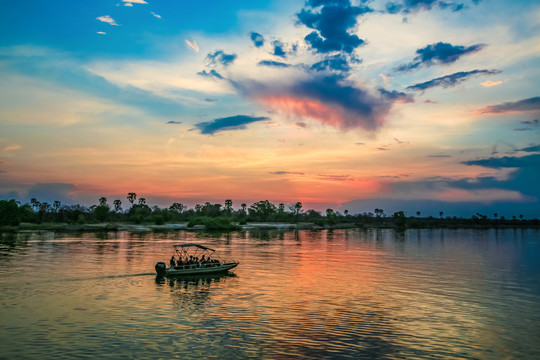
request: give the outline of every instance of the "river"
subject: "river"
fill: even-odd
[[[470,230],[464,229],[408,230],[402,233],[381,229],[353,229],[328,231],[267,231],[208,234],[181,231],[165,233],[132,233],[128,232],[86,233],[23,232],[0,235],[0,359],[82,359],[86,358],[157,359],[217,358],[222,359],[363,359],[540,359],[540,235],[539,229]],[[158,261],[168,262],[174,243],[196,242],[217,250],[223,258],[237,259],[241,263],[231,275],[193,278],[157,279],[153,265]]]

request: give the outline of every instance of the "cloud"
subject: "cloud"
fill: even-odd
[[[491,87],[496,86],[502,84],[502,81],[493,81],[489,80],[482,83],[481,84],[482,86],[487,87]]]
[[[104,15],[106,16],[102,16],[95,18],[98,20],[102,22],[104,22],[114,26],[119,26],[114,19],[113,19],[108,15]]]
[[[472,76],[481,75],[492,75],[501,73],[501,71],[495,70],[475,70],[471,71],[465,72],[460,72],[438,78],[433,79],[426,82],[420,83],[406,87],[407,90],[422,91],[434,87],[441,87],[445,88],[457,85]]]
[[[162,17],[161,15],[157,14],[156,13],[152,11],[151,14],[155,17],[159,19],[163,18]]]
[[[293,80],[289,82],[262,83],[255,80],[231,81],[232,85],[244,96],[252,98],[273,110],[282,112],[287,115],[302,118],[310,118],[324,124],[345,130],[361,128],[372,132],[384,124],[384,118],[397,98],[379,92],[373,93],[337,75],[327,75],[311,74],[308,78]]]
[[[478,113],[489,114],[508,113],[528,111],[535,111],[540,110],[540,97],[534,97],[513,102],[506,102],[501,104],[489,106],[485,108],[478,110]]]
[[[399,92],[395,90],[389,91],[382,88],[377,89],[381,95],[387,100],[389,100],[393,102],[406,103],[410,103],[414,102],[414,99],[409,95],[403,92]]]
[[[286,57],[286,53],[284,50],[285,44],[278,40],[274,40],[272,44],[274,48],[273,54],[274,56],[278,56],[284,58]]]
[[[98,32],[97,33],[97,34],[104,35],[106,34],[106,32],[100,31]]]
[[[51,203],[57,200],[64,204],[68,204],[73,203],[72,195],[77,189],[76,185],[65,183],[37,183],[30,188],[27,195],[27,199],[35,198],[41,202],[47,202]]]
[[[366,42],[348,31],[356,26],[358,16],[372,11],[368,6],[351,6],[349,0],[333,0],[328,1],[314,0],[308,0],[306,4],[313,8],[321,6],[320,12],[314,12],[311,10],[303,9],[297,14],[298,22],[315,31],[307,35],[304,39],[309,46],[318,53],[326,53],[336,51],[342,51],[346,53],[352,53],[353,50]]]
[[[323,60],[312,65],[310,69],[318,71],[330,70],[346,72],[350,70],[349,62],[347,58],[341,54],[337,54],[335,55],[329,56],[324,59]]]
[[[322,180],[341,181],[345,181],[352,180],[350,176],[351,175],[342,175],[324,174],[318,174],[319,178],[324,179]]]
[[[280,67],[281,68],[286,68],[290,66],[289,64],[281,62],[269,60],[263,60],[258,63],[259,66]]]
[[[96,75],[92,70],[63,53],[40,49],[36,50],[31,47],[27,53],[13,53],[9,56],[4,57],[6,67],[16,73],[22,73],[29,77],[54,84],[59,83],[64,88],[110,101],[138,109],[154,116],[175,116],[185,108],[177,101],[165,98],[154,93],[128,84],[118,85],[101,75]]]
[[[276,171],[274,172],[269,172],[270,174],[277,175],[304,175],[306,174],[302,172],[298,172],[282,171]]]
[[[465,5],[462,3],[458,3],[445,0],[403,0],[399,2],[390,2],[386,3],[385,7],[387,12],[393,14],[400,13],[406,14],[418,12],[424,10],[431,10],[435,7],[442,9],[450,9],[455,12],[465,9]],[[472,0],[472,2],[476,4],[479,0]]]
[[[540,120],[539,119],[536,119],[532,120],[522,121],[520,122],[526,125],[532,125],[536,127],[540,122]]]
[[[441,154],[439,155],[427,155],[427,157],[432,158],[448,158],[452,157],[449,155]]]
[[[214,102],[218,101],[218,99],[210,98],[205,98],[204,101],[209,102]]]
[[[192,49],[196,52],[198,53],[199,52],[199,48],[198,44],[194,41],[191,41],[187,39],[185,39],[185,41],[186,45]]]
[[[396,71],[403,72],[412,70],[422,66],[428,67],[433,65],[442,64],[450,64],[456,62],[461,56],[474,53],[479,51],[486,45],[478,44],[467,47],[463,46],[455,46],[448,43],[439,42],[434,44],[428,45],[424,48],[416,50],[417,55],[411,63],[402,65],[397,68]]]
[[[255,32],[251,32],[250,35],[250,37],[253,42],[254,46],[258,48],[263,46],[265,41],[263,36],[260,34]]]
[[[149,4],[146,1],[142,0],[122,0],[125,6],[134,6],[131,4]]]
[[[194,125],[199,129],[201,134],[213,135],[218,132],[224,131],[235,130],[241,130],[246,129],[246,125],[251,123],[268,120],[270,119],[267,117],[257,117],[245,115],[238,115],[234,116],[214,119],[213,121],[207,122],[202,122]]]
[[[230,65],[236,58],[238,56],[235,54],[227,54],[222,50],[217,50],[213,53],[209,53],[206,58],[206,60],[210,66],[222,65],[226,67],[226,66]]]
[[[182,122],[176,121],[168,121],[167,124],[171,124],[176,125],[182,124]]]
[[[2,150],[7,151],[11,151],[18,150],[22,148],[21,146],[16,144],[17,145],[13,145],[7,146]]]
[[[202,76],[211,78],[224,79],[224,77],[219,73],[213,69],[208,72],[205,70],[202,71],[197,73],[197,74]]]

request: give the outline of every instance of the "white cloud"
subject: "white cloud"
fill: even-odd
[[[109,24],[115,26],[119,26],[114,19],[109,16],[110,15],[104,15],[106,16],[102,16],[95,18],[98,20]]]
[[[151,14],[155,17],[161,19],[162,17],[158,14],[156,14],[156,13],[152,11]]]
[[[133,3],[140,4],[149,4],[146,1],[142,0],[123,0],[121,1],[126,4],[123,5],[128,6],[134,6],[132,5]]]
[[[196,52],[199,52],[199,48],[198,44],[194,41],[191,41],[187,39],[185,41],[187,45],[191,48]]]
[[[104,35],[106,34],[106,32],[100,31],[98,32],[97,33],[97,34]]]

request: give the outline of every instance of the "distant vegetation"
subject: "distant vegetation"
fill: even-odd
[[[444,217],[444,212],[440,210],[439,217],[422,217],[419,210],[415,216],[407,216],[402,210],[387,216],[383,209],[374,209],[374,211],[360,214],[351,214],[346,210],[341,213],[328,208],[324,213],[311,209],[305,210],[300,201],[287,206],[283,203],[276,205],[267,200],[255,202],[249,206],[245,203],[241,204],[239,209],[234,209],[232,200],[225,200],[224,204],[213,204],[209,202],[190,208],[180,203],[174,203],[167,208],[151,207],[147,205],[145,198],[137,198],[136,193],[127,194],[127,207],[124,211],[122,200],[118,199],[110,204],[105,197],[99,199],[98,204],[87,207],[79,205],[64,205],[55,200],[52,204],[32,199],[27,204],[12,200],[0,200],[0,227],[16,227],[24,223],[33,224],[49,224],[47,223],[78,225],[101,223],[122,223],[163,225],[173,223],[187,223],[190,228],[204,227],[209,230],[235,230],[250,222],[309,223],[316,227],[372,227],[415,228],[476,227],[540,227],[539,219],[525,219],[519,214],[509,219],[494,214],[490,217],[479,213],[473,214],[470,218]]]

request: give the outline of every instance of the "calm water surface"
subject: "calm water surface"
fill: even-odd
[[[295,358],[444,359],[540,359],[540,230],[411,230],[400,234],[390,230],[342,230],[336,231],[260,232],[213,235],[183,232],[167,233],[105,233],[65,234],[46,232],[26,232],[0,235],[0,359],[130,358],[135,359],[207,358],[236,359],[254,358],[275,359]],[[157,281],[153,268],[157,261],[169,261],[174,243],[197,242],[216,249],[226,258],[238,259],[241,263],[233,275]]]

